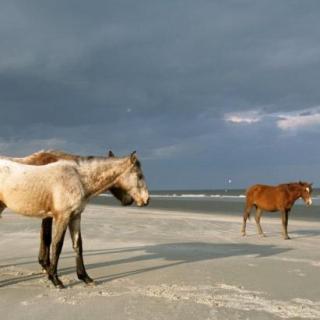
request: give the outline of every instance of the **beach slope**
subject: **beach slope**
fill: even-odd
[[[76,278],[75,259],[69,235],[67,235],[59,265],[60,277],[68,288],[61,290],[55,289],[41,272],[37,260],[39,241],[40,220],[22,217],[7,210],[0,221],[0,299],[1,319],[78,319],[134,319],[139,320],[166,319],[207,319],[320,319],[320,223],[289,220],[289,230],[292,240],[284,241],[280,234],[280,220],[263,218],[262,224],[267,237],[261,239],[257,234],[253,221],[248,222],[247,238],[240,235],[241,217],[208,214],[165,211],[146,208],[142,209],[89,205],[83,214],[82,232],[84,241],[84,258],[88,273],[98,282],[95,287],[86,286]]]

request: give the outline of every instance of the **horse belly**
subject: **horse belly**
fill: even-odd
[[[263,211],[272,212],[276,212],[280,210],[276,207],[274,206],[270,206],[266,205],[264,206],[257,206]]]
[[[274,212],[278,211],[278,207],[276,202],[270,195],[268,191],[264,191],[266,192],[261,192],[256,194],[253,201],[255,205],[263,211]]]
[[[264,211],[273,212],[279,211],[276,205],[268,200],[268,199],[265,200],[261,200],[256,202],[255,205],[260,209]]]
[[[64,186],[61,186],[54,191],[52,195],[52,200],[54,207],[57,212],[72,212],[81,211],[85,208],[86,201],[84,197],[84,190],[79,184],[75,183],[73,185],[68,187]]]
[[[3,194],[3,201],[9,209],[17,213],[27,216],[31,216],[41,218],[48,217],[52,216],[51,210],[50,200],[50,196],[46,195],[43,191],[39,192],[33,190],[27,190],[23,188],[17,188],[19,189],[14,188],[14,189],[9,190]]]

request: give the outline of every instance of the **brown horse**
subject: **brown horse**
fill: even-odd
[[[124,190],[129,193],[139,207],[149,203],[149,194],[144,179],[140,163],[133,152],[130,156],[122,158],[92,157],[75,162],[62,160],[41,166],[28,165],[5,159],[0,159],[0,201],[3,205],[18,213],[31,217],[48,218],[53,218],[55,225],[52,246],[52,257],[50,265],[46,267],[49,278],[59,288],[64,287],[57,274],[57,267],[67,227],[69,226],[74,249],[76,253],[77,271],[78,277],[86,283],[92,283],[93,281],[86,272],[83,261],[81,232],[80,230],[81,214],[90,198],[119,183]]]
[[[275,212],[279,210],[281,214],[283,234],[284,239],[290,239],[287,230],[289,213],[293,205],[298,198],[302,198],[307,205],[312,205],[312,200],[311,196],[312,192],[312,183],[298,182],[296,183],[292,183],[282,184],[275,186],[261,185],[259,184],[251,186],[247,191],[245,208],[243,216],[242,235],[246,236],[246,223],[247,219],[250,215],[252,209],[254,206],[256,210],[255,219],[259,235],[264,236],[260,223],[261,216],[263,211]]]
[[[62,160],[66,160],[73,161],[77,163],[84,160],[92,158],[92,156],[86,157],[68,153],[58,150],[48,150],[44,151],[39,151],[32,154],[28,156],[19,158],[13,157],[6,157],[2,156],[1,159],[5,159],[14,161],[20,163],[32,165],[44,165]],[[43,269],[44,272],[46,272],[50,263],[50,249],[52,238],[52,219],[53,218],[50,217],[42,219],[40,238],[40,246],[38,260]],[[134,200],[123,188],[120,181],[114,184],[108,191],[109,191],[121,202],[123,206],[127,206],[132,204]],[[1,212],[5,209],[5,205],[2,203],[0,203],[0,218],[1,216]],[[112,151],[108,152],[109,157],[115,157]]]

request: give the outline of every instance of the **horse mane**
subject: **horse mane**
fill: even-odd
[[[91,156],[93,155],[86,156],[82,156],[70,153],[66,153],[66,152],[60,150],[56,150],[50,149],[48,150],[43,150],[36,153],[34,155],[38,157],[41,156],[45,157],[51,155],[55,157],[56,157],[56,159],[70,160],[74,161],[78,164],[82,161],[87,161],[99,159],[105,159],[105,157],[99,156]]]
[[[280,186],[284,185],[293,186],[299,185],[302,186],[306,186],[310,184],[307,182],[297,181],[299,182],[289,182],[281,184],[278,185]]]
[[[278,185],[281,186],[283,186],[288,188],[290,190],[295,190],[299,189],[299,190],[303,187],[308,187],[312,190],[311,184],[307,182],[297,181],[299,182],[292,182]]]
[[[24,158],[20,158],[13,159],[25,163],[32,163],[35,165],[41,165],[59,161],[60,160],[69,160],[73,161],[78,162],[79,158],[79,156],[64,153],[59,151],[55,152],[51,151],[42,150],[28,156]]]

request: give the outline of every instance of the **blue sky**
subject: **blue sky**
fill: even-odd
[[[118,156],[137,150],[151,189],[212,188],[226,187],[228,179],[232,179],[231,187],[245,187],[253,183],[276,183],[302,179],[320,183],[320,152],[318,146],[320,127],[320,1],[249,1],[131,0],[80,1],[11,1],[2,1],[0,16],[0,154],[25,155],[40,149],[55,148],[81,154],[102,154],[111,148]]]

